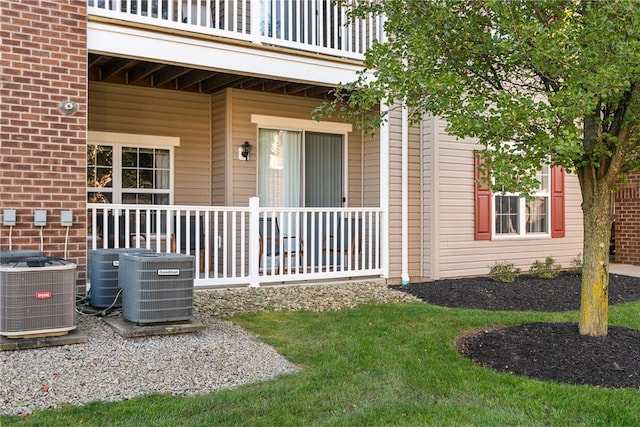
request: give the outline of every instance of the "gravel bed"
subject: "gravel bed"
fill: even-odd
[[[270,379],[286,373],[296,372],[299,368],[282,357],[272,348],[230,321],[233,315],[264,311],[298,310],[325,311],[349,308],[365,303],[390,303],[417,300],[413,296],[388,289],[386,285],[370,283],[351,283],[338,285],[318,285],[271,287],[197,291],[194,297],[194,319],[205,324],[205,331],[186,334],[145,338],[124,338],[116,333],[99,317],[78,315],[78,330],[88,338],[88,343],[36,349],[0,352],[0,370],[2,377],[0,388],[0,413],[8,415],[28,414],[38,409],[57,408],[70,405],[80,405],[93,401],[118,401],[152,393],[179,395],[203,394],[217,390]]]

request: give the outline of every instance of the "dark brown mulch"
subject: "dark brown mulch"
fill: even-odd
[[[582,384],[615,388],[640,388],[640,331],[611,325],[607,337],[580,336],[576,323],[545,323],[537,322],[501,329],[476,331],[459,338],[456,344],[460,353],[477,363],[496,370],[541,380],[549,380],[571,384]],[[399,291],[406,292],[432,304],[452,307],[497,310],[537,311],[556,312],[579,309],[581,277],[566,273],[553,280],[535,279],[529,276],[520,276],[515,283],[505,284],[486,278],[449,279],[403,286],[391,286]],[[611,305],[640,300],[640,278],[611,275],[609,297]]]
[[[525,311],[559,312],[579,309],[580,299],[581,276],[569,273],[564,273],[553,279],[536,279],[528,275],[520,275],[514,283],[500,283],[488,277],[480,277],[457,279],[448,279],[402,286],[392,286],[392,288],[411,294],[429,303],[442,306],[464,308],[473,308],[496,311],[512,310]],[[609,295],[610,304],[618,304],[626,302],[640,300],[640,278],[610,274]]]

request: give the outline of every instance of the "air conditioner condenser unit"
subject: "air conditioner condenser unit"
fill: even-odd
[[[89,275],[90,281],[89,302],[91,306],[99,308],[118,308],[122,307],[122,295],[119,293],[121,289],[118,284],[119,255],[123,253],[152,253],[150,249],[136,248],[103,248],[89,251]]]
[[[56,258],[44,257],[27,257],[18,261],[0,264],[0,335],[6,336],[10,338],[21,338],[63,335],[76,328],[75,315],[76,265],[67,261]]]
[[[123,315],[126,320],[141,324],[185,321],[190,320],[193,314],[193,296],[195,257],[190,255],[169,253],[165,254],[151,253],[132,254],[122,253],[119,258],[118,284],[123,288]]]

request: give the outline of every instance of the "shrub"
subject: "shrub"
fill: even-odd
[[[581,253],[578,253],[577,256],[570,261],[571,265],[571,270],[574,274],[578,275],[582,275],[583,262],[582,258]]]
[[[537,260],[533,263],[529,270],[530,275],[536,278],[547,279],[551,279],[556,277],[560,274],[561,270],[561,265],[557,263],[553,257],[547,256],[544,262]]]
[[[513,283],[519,274],[521,269],[514,266],[514,264],[506,261],[501,262],[497,262],[490,267],[489,276],[494,279],[500,282],[505,283]]]

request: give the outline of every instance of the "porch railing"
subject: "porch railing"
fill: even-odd
[[[355,59],[363,59],[364,53],[372,44],[374,40],[381,38],[383,29],[382,19],[376,16],[350,21],[347,18],[345,9],[328,0],[88,0],[88,15],[98,16],[173,29],[183,30],[263,44],[302,50]]]
[[[383,274],[380,259],[380,244],[381,208],[261,208],[257,198],[251,198],[249,207],[131,205],[121,204],[88,204],[88,248],[93,250],[103,248],[144,248],[161,253],[186,253],[194,256],[196,274],[195,287],[258,286],[262,283],[277,283],[357,278],[379,276]]]

